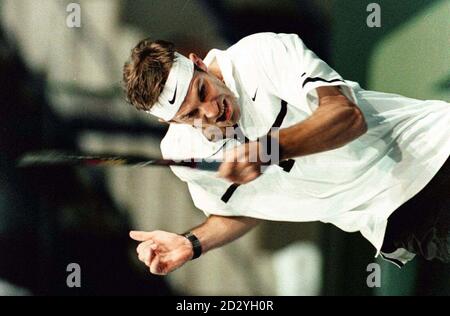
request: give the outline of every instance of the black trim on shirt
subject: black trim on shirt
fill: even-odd
[[[279,113],[272,126],[272,128],[279,128],[281,125],[287,113],[287,102],[283,100],[281,100],[281,108]],[[227,203],[232,196],[235,191],[239,186],[239,184],[233,183],[232,186],[231,184],[221,198],[223,202]],[[279,163],[279,166],[286,172],[290,172],[296,160],[290,159]],[[245,143],[249,143],[249,139],[244,135],[245,139],[244,138]],[[233,127],[236,128],[234,129],[239,128],[237,124]]]
[[[318,77],[309,77],[305,79],[302,85],[302,88],[304,88],[306,84],[311,83],[309,82],[314,82],[321,81],[329,83],[338,82],[344,82],[344,81],[340,79],[336,79],[328,80]]]
[[[221,198],[221,200],[226,203],[227,203],[235,191],[239,186],[239,184],[233,183],[234,184],[230,185],[224,194]]]
[[[279,165],[284,171],[289,173],[294,165],[295,164],[295,160],[293,159],[289,159],[280,162]]]
[[[272,128],[279,128],[281,125],[287,113],[287,102],[283,100],[281,100],[281,108],[279,113],[276,118],[274,124],[273,122]]]

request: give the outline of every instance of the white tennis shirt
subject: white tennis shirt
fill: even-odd
[[[236,96],[241,108],[241,116],[238,123],[247,138],[252,141],[266,134],[278,118],[282,129],[300,122],[311,116],[317,107],[317,96],[315,88],[322,86],[340,86],[343,93],[363,111],[368,127],[367,133],[340,148],[320,153],[295,158],[288,169],[273,165],[261,176],[248,184],[237,186],[217,177],[215,173],[176,167],[171,168],[179,178],[187,183],[195,205],[207,215],[214,214],[225,216],[244,216],[279,221],[319,221],[333,224],[347,232],[359,232],[377,248],[377,256],[381,248],[389,215],[401,205],[420,191],[438,171],[450,154],[450,104],[442,101],[423,101],[397,95],[363,90],[356,82],[347,81],[306,47],[297,35],[289,34],[260,33],[246,37],[225,51],[212,49],[204,61],[208,65],[216,59],[221,70],[225,83]],[[164,158],[209,157],[214,154],[219,155],[221,150],[240,144],[236,139],[211,143],[196,129],[188,125],[172,124],[160,145]]]

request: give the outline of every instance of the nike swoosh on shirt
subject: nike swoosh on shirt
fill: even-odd
[[[256,99],[256,97],[258,90],[259,89],[256,89],[254,97],[252,99],[253,103]]]
[[[172,100],[169,100],[169,102],[172,106],[175,102],[177,91],[177,86],[176,86],[174,94]]]

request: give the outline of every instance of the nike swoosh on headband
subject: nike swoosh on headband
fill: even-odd
[[[167,101],[172,105],[175,103],[176,96],[177,92],[177,86],[176,86],[174,94],[172,100]]]

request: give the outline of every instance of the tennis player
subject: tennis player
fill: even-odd
[[[305,46],[296,34],[259,33],[244,38],[226,50],[212,49],[203,60],[193,53],[186,57],[176,52],[173,44],[165,41],[142,40],[132,51],[130,59],[123,68],[123,80],[128,100],[135,108],[148,112],[171,125],[160,145],[164,158],[224,158],[218,173],[172,167],[173,172],[188,185],[194,204],[208,216],[205,222],[184,234],[159,231],[130,233],[131,237],[141,243],[137,248],[139,259],[147,265],[153,274],[166,274],[207,252],[237,239],[263,220],[302,222],[317,221],[333,224],[347,232],[359,232],[376,248],[376,254],[401,266],[416,256],[450,262],[450,168],[448,160],[450,149],[450,103],[436,100],[422,101],[398,95],[364,90],[355,82],[346,80]],[[177,192],[168,192],[168,197],[176,197]]]

